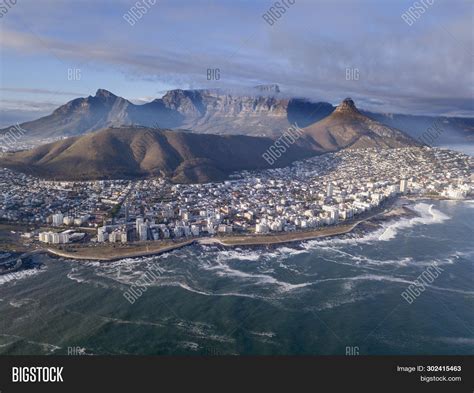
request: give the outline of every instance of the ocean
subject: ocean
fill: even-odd
[[[411,206],[420,216],[384,222],[380,229],[284,246],[228,249],[214,246],[192,246],[159,256],[108,263],[68,261],[41,255],[35,256],[42,268],[24,271],[20,274],[0,276],[0,354],[130,354],[163,355],[255,355],[433,354],[474,354],[474,201],[417,201]],[[424,284],[421,293],[408,303],[401,294],[435,262],[439,274]],[[123,294],[151,269],[156,272],[147,282],[146,290],[131,304]]]

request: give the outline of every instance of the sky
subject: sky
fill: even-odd
[[[92,95],[100,88],[106,89],[135,103],[143,103],[160,97],[169,89],[210,88],[234,89],[269,83],[278,83],[283,94],[336,104],[346,97],[351,96],[360,108],[380,112],[474,117],[474,0],[422,0],[418,1],[392,0],[279,0],[286,13],[268,23],[268,11],[276,1],[258,0],[249,1],[159,0],[140,0],[139,5],[147,11],[130,23],[126,15],[138,0],[15,0],[0,0],[0,117],[0,125],[4,126],[45,115],[71,99]],[[408,18],[406,12],[417,4],[424,12],[417,18]],[[219,69],[220,80],[208,80],[207,69]]]

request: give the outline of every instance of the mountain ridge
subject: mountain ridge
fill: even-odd
[[[170,129],[185,129],[200,133],[263,136],[276,138],[283,134],[291,125],[296,124],[300,127],[306,127],[330,115],[336,108],[328,102],[315,102],[302,98],[289,98],[282,95],[278,85],[262,85],[245,91],[230,93],[216,89],[205,89],[189,90],[177,89],[169,91],[161,97],[145,104],[137,105],[104,89],[98,89],[95,95],[72,100],[54,110],[51,114],[32,121],[21,123],[20,127],[26,131],[24,137],[37,145],[44,140],[52,140],[90,133],[103,128],[126,125],[138,125]],[[450,136],[474,138],[474,119],[420,116],[393,114],[383,114],[360,110],[360,113],[394,128],[402,129],[413,137],[418,137],[436,121],[443,123],[444,131],[440,139],[444,139]],[[6,133],[11,127],[0,129],[0,133]]]

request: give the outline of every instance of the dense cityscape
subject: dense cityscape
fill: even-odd
[[[0,217],[3,221],[26,224],[36,229],[23,233],[23,237],[39,242],[57,244],[73,242],[111,243],[169,239],[181,239],[204,236],[243,234],[249,235],[299,231],[342,223],[379,206],[388,199],[401,194],[406,194],[451,199],[465,199],[471,192],[473,183],[471,175],[472,158],[461,153],[441,149],[410,147],[395,149],[383,149],[347,150],[323,155],[295,163],[288,167],[249,172],[245,171],[233,174],[230,180],[219,183],[197,184],[172,184],[162,178],[135,180],[109,180],[85,182],[46,181],[6,169],[1,169],[0,193]]]

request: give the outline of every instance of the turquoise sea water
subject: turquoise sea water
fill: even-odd
[[[89,354],[189,354],[194,355],[249,354],[344,354],[348,351],[364,354],[474,354],[474,202],[423,201],[413,204],[420,217],[388,222],[376,231],[306,242],[296,245],[271,248],[225,250],[221,248],[193,246],[158,257],[128,260],[105,264],[68,261],[41,256],[42,269],[23,272],[20,276],[0,276],[0,354],[65,354],[80,351]],[[439,276],[409,305],[400,294],[434,262],[441,269]],[[151,268],[159,267],[161,273],[150,282],[145,293],[131,305],[122,294]]]

